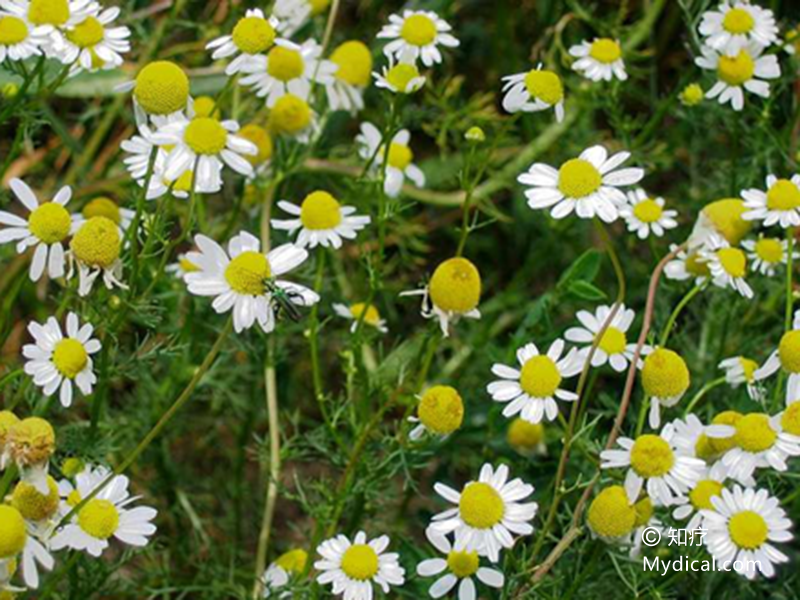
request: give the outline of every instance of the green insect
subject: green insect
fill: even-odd
[[[293,291],[288,291],[276,285],[274,281],[267,278],[264,282],[265,288],[270,292],[271,298],[271,302],[279,315],[282,311],[290,319],[295,322],[299,322],[302,318],[301,314],[293,301],[293,298],[302,298],[302,295]]]

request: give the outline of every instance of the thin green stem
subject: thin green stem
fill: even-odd
[[[313,306],[310,314],[309,327],[309,341],[310,355],[312,366],[312,378],[315,397],[318,403],[322,404],[324,401],[324,397],[320,364],[319,355],[319,302]],[[325,257],[326,259],[325,249],[320,245],[317,255],[317,266],[314,287],[314,291],[319,295],[321,291],[324,277]]]
[[[795,230],[794,226],[786,229],[787,253],[786,280],[786,296],[785,319],[785,331],[790,331],[792,328],[793,306],[793,259]]]
[[[723,376],[707,383],[703,386],[687,404],[685,410],[685,415],[690,414],[703,397],[715,388],[726,383],[726,377]]]
[[[694,286],[689,292],[687,292],[672,312],[659,338],[659,347],[666,347],[669,337],[676,322],[683,309],[690,303],[693,298],[705,289],[706,283]]]

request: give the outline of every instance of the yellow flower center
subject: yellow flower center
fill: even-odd
[[[420,14],[415,14],[405,19],[400,32],[400,36],[408,43],[412,45],[422,47],[433,43],[436,38],[437,32],[436,24],[427,16]]]
[[[717,455],[722,454],[735,447],[737,442],[735,434],[728,437],[722,438],[708,438],[710,447],[713,453]],[[738,421],[742,418],[741,414],[735,411],[724,411],[716,415],[712,420],[712,424],[719,425],[727,425],[735,428]]]
[[[626,334],[614,326],[609,326],[605,331],[601,339],[598,347],[610,355],[618,354],[624,352],[627,343]]]
[[[178,263],[182,271],[186,273],[196,272],[200,270],[199,267],[184,257],[179,259]]]
[[[330,4],[330,0],[306,0],[311,7],[311,14],[316,16],[320,14],[326,10]]]
[[[429,284],[429,291],[432,303],[442,311],[458,313],[467,313],[477,307],[481,293],[481,278],[478,270],[472,262],[463,258],[452,258],[444,261],[435,270]]]
[[[67,39],[80,48],[89,48],[94,46],[104,40],[104,30],[102,25],[95,17],[87,17],[85,20],[66,32]]]
[[[723,81],[731,86],[739,86],[752,79],[755,68],[755,62],[747,51],[742,48],[736,57],[720,56],[718,66],[718,77]]]
[[[14,558],[23,550],[27,537],[27,532],[24,518],[16,508],[6,505],[0,505],[0,560]]]
[[[674,454],[668,443],[658,435],[646,434],[637,438],[631,451],[630,460],[632,469],[639,475],[646,478],[661,477],[669,472],[675,461]]]
[[[781,426],[785,432],[796,436],[800,436],[800,402],[796,401],[793,401],[784,412],[781,418]]]
[[[206,117],[219,120],[221,114],[214,99],[208,96],[200,96],[194,100],[193,107],[194,109],[195,117]]]
[[[146,112],[156,115],[167,115],[185,108],[189,94],[189,80],[183,70],[176,64],[168,61],[159,61],[148,64],[141,70],[136,79],[134,94],[138,102]]]
[[[0,411],[0,448],[4,448],[9,430],[14,426],[20,422],[19,418],[13,413],[7,410]]]
[[[94,217],[104,217],[119,225],[121,221],[121,215],[119,207],[114,201],[106,197],[99,197],[92,200],[84,206],[82,213],[83,217],[88,220]]]
[[[292,573],[300,573],[304,571],[307,562],[308,556],[306,551],[302,549],[294,549],[283,554],[274,562],[286,571]]]
[[[276,79],[283,82],[287,82],[302,76],[305,70],[305,66],[303,58],[299,51],[281,46],[275,46],[268,54],[267,72]]]
[[[529,358],[521,368],[520,383],[522,390],[530,396],[536,398],[544,398],[551,397],[557,390],[562,380],[562,376],[554,361],[545,355],[540,355]]]
[[[24,466],[42,464],[48,461],[55,449],[55,433],[49,422],[39,417],[29,417],[11,427],[7,436],[7,445],[13,458]]]
[[[579,199],[587,196],[595,192],[601,187],[602,181],[602,177],[598,170],[589,161],[579,159],[572,159],[563,164],[559,170],[558,188],[566,197]]]
[[[418,68],[414,64],[399,63],[388,70],[385,76],[386,81],[396,90],[402,92],[406,92],[408,86],[411,81],[420,76]]]
[[[682,91],[680,95],[680,99],[683,104],[687,106],[695,106],[702,102],[704,98],[704,92],[701,86],[695,82],[686,86]]]
[[[722,25],[725,30],[732,34],[745,34],[749,32],[753,29],[755,22],[752,16],[747,10],[740,8],[733,8],[727,12],[723,20]]]
[[[303,225],[306,229],[315,230],[326,230],[333,229],[342,222],[341,207],[338,201],[330,194],[324,191],[315,191],[310,194],[302,201],[300,218]]]
[[[290,94],[286,94],[279,99],[273,107],[270,114],[270,123],[277,133],[295,134],[305,129],[310,125],[312,117],[311,109],[305,101],[298,97]]]
[[[785,333],[780,340],[778,352],[780,361],[784,369],[791,373],[800,373],[800,330],[793,330]]]
[[[92,537],[99,539],[107,539],[115,533],[119,524],[119,512],[111,501],[96,498],[89,501],[78,513],[78,523],[81,528]]]
[[[336,48],[331,55],[330,60],[339,67],[336,73],[337,78],[351,85],[361,87],[366,87],[369,83],[373,65],[372,55],[368,47],[363,43],[359,41],[347,41]]]
[[[239,136],[249,141],[255,145],[257,149],[257,155],[245,155],[246,160],[255,166],[262,164],[269,160],[272,156],[273,152],[273,143],[268,131],[262,127],[256,124],[248,124],[241,129],[238,133]]]
[[[654,508],[651,499],[646,496],[644,498],[635,503],[634,508],[636,513],[636,517],[634,527],[641,527],[648,523],[652,517],[654,512]]]
[[[622,51],[619,43],[615,40],[607,38],[601,38],[594,41],[591,45],[589,55],[599,62],[606,64],[610,64],[620,59],[622,55]]]
[[[380,320],[380,316],[377,308],[373,305],[368,306],[364,303],[356,303],[350,306],[350,312],[354,320],[360,320],[363,313],[364,315],[363,321],[372,326],[378,326]]]
[[[783,246],[780,240],[773,238],[760,238],[755,245],[755,253],[761,260],[767,263],[774,264],[780,263],[783,258]]]
[[[191,191],[194,176],[193,174],[193,170],[189,169],[184,172],[178,179],[173,182],[165,179],[164,183],[168,188],[171,184],[173,192],[187,192]]]
[[[48,475],[47,480],[48,494],[42,494],[32,485],[24,481],[20,481],[16,486],[13,492],[11,503],[22,515],[25,519],[33,521],[41,521],[55,514],[58,508],[60,499],[58,487],[54,479]]]
[[[47,25],[60,26],[65,24],[69,18],[70,14],[69,8],[67,0],[31,0],[28,11],[28,18],[31,23],[35,25]]]
[[[711,439],[705,434],[700,434],[695,443],[695,455],[699,458],[706,461],[710,460],[714,456],[715,452],[710,442]]]
[[[479,567],[479,558],[477,552],[459,551],[454,550],[449,552],[447,559],[447,564],[450,571],[459,579],[469,577],[475,574]]]
[[[636,204],[633,208],[633,213],[640,222],[649,224],[656,222],[663,216],[663,208],[654,199],[646,199]]]
[[[770,188],[767,193],[767,208],[771,210],[784,211],[788,211],[800,208],[800,189],[791,180],[783,179],[778,179]]]
[[[752,227],[752,222],[743,219],[742,216],[747,210],[742,199],[726,198],[708,204],[702,211],[705,217],[709,219],[719,234],[723,236],[730,245],[736,246],[749,231]]]
[[[739,362],[742,368],[745,381],[749,383],[753,382],[754,378],[754,374],[759,365],[756,361],[743,357],[739,357]]]
[[[226,147],[228,131],[215,119],[207,117],[195,117],[187,126],[184,133],[184,141],[196,154],[205,155],[215,155],[219,153]]]
[[[507,433],[507,440],[510,445],[516,449],[527,451],[534,449],[541,443],[544,438],[544,427],[542,423],[532,424],[517,416],[509,426]]]
[[[728,522],[728,527],[731,539],[738,547],[750,550],[758,549],[767,539],[769,531],[768,525],[762,516],[755,512],[750,510],[746,510],[733,515]]]
[[[532,97],[536,98],[549,105],[554,105],[563,99],[563,85],[559,76],[553,72],[548,70],[539,70],[535,69],[530,71],[525,77],[524,83],[528,92]]]
[[[265,280],[271,276],[271,268],[265,255],[254,251],[244,251],[230,262],[225,271],[225,278],[232,289],[239,294],[257,296],[262,295],[265,290]]]
[[[71,226],[71,219],[69,214],[63,206],[54,202],[47,202],[37,207],[29,216],[28,221],[29,228],[32,234],[45,244],[52,244],[63,241],[69,234]]]
[[[734,436],[736,444],[745,451],[753,453],[758,453],[766,450],[772,447],[778,438],[777,432],[771,427],[768,415],[761,413],[753,413],[743,416],[738,420],[735,426],[736,432]]]
[[[79,473],[85,468],[85,464],[83,460],[77,457],[69,457],[63,461],[61,468],[62,473],[66,476],[71,478],[75,476]]]
[[[389,165],[402,171],[406,169],[413,160],[414,156],[412,150],[406,145],[393,142],[389,145],[388,162]]]
[[[503,518],[505,513],[505,506],[501,496],[491,485],[481,482],[473,482],[468,484],[462,492],[459,504],[460,515],[463,521],[471,527],[478,529],[489,529],[500,522]]]
[[[254,55],[264,52],[270,48],[274,43],[276,36],[275,30],[268,20],[254,16],[249,17],[245,17],[239,20],[233,30],[232,39],[237,48],[244,53]]]
[[[0,18],[0,45],[14,45],[27,39],[28,35],[28,29],[23,20],[12,16],[4,16]]]
[[[646,394],[651,397],[664,399],[673,398],[681,395],[688,389],[690,382],[690,375],[685,362],[676,352],[667,349],[659,348],[646,357],[642,370],[642,384]]]
[[[61,374],[69,379],[73,379],[81,372],[88,362],[88,355],[82,343],[76,339],[70,338],[65,338],[56,343],[52,357],[54,365]]]
[[[701,258],[698,252],[690,253],[685,260],[686,271],[696,277],[706,277],[710,275],[710,271],[707,264]]]
[[[711,497],[720,496],[723,488],[722,483],[709,479],[699,481],[694,488],[689,493],[689,499],[693,507],[697,510],[705,509],[709,510],[713,510],[713,506],[711,502]]]
[[[379,559],[375,551],[371,546],[364,544],[353,544],[343,554],[341,562],[341,569],[349,578],[358,581],[365,581],[371,579],[378,573],[379,567]]]
[[[120,255],[121,241],[117,224],[105,217],[100,216],[92,218],[85,222],[71,240],[70,247],[78,260],[91,267],[109,268],[116,262]]]
[[[741,278],[745,276],[747,263],[745,252],[738,248],[721,248],[716,254],[721,266],[726,273],[732,277],[737,278]]]
[[[601,537],[612,538],[618,538],[628,534],[632,531],[636,522],[636,508],[629,503],[626,492],[622,486],[615,485],[604,489],[594,498],[587,512],[587,521],[592,530]]]
[[[81,502],[82,498],[80,493],[75,489],[69,493],[66,499],[66,502],[69,506],[74,508],[76,506]]]
[[[434,386],[427,390],[419,403],[417,411],[419,419],[430,432],[441,435],[447,435],[458,429],[462,424],[464,413],[463,401],[457,390],[449,386]]]

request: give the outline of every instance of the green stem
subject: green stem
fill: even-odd
[[[667,342],[677,319],[682,311],[689,303],[692,299],[704,289],[706,284],[705,283],[695,286],[682,298],[671,314],[663,330],[659,339],[659,347],[666,347]]]
[[[790,331],[792,328],[793,306],[793,254],[795,230],[794,227],[790,227],[786,230],[787,242],[787,256],[786,279],[786,301],[785,324],[785,331]]]
[[[706,394],[718,386],[723,385],[726,381],[726,377],[723,376],[707,383],[702,387],[688,403],[685,409],[685,415],[689,414]]]
[[[324,402],[324,398],[319,357],[319,302],[312,307],[310,316],[309,329],[309,341],[312,369],[312,375],[315,398],[320,405]],[[321,245],[318,250],[318,254],[317,267],[314,286],[314,291],[319,295],[321,291],[324,277],[325,255],[325,250]]]

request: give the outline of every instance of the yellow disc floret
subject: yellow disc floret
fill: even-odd
[[[781,240],[773,238],[761,238],[755,243],[754,250],[758,258],[767,263],[772,264],[780,263],[783,259],[784,252]]]
[[[557,74],[551,71],[535,69],[530,71],[525,77],[524,82],[528,93],[533,97],[549,105],[554,105],[561,101],[564,95],[563,86],[561,79]]]
[[[749,33],[753,28],[755,24],[755,20],[747,10],[742,8],[731,8],[725,15],[722,22],[723,29],[730,33],[739,35]]]
[[[25,521],[22,515],[16,508],[6,505],[0,505],[0,560],[14,558],[23,550],[27,537],[27,533]]]
[[[716,255],[723,270],[729,275],[734,278],[741,278],[746,275],[747,261],[745,253],[740,248],[722,248],[716,251]]]
[[[781,427],[785,432],[796,436],[800,436],[800,402],[794,400],[786,409],[783,413],[781,419]]]
[[[9,429],[7,436],[7,444],[13,459],[19,464],[23,466],[42,464],[48,461],[55,449],[55,433],[49,422],[39,417],[30,417],[20,421]]]
[[[544,441],[544,427],[542,423],[533,424],[526,421],[520,417],[516,417],[510,424],[507,431],[507,441],[515,450],[525,453],[529,452],[537,448]]]
[[[327,9],[330,4],[330,0],[306,0],[311,8],[311,14],[315,16],[321,14]]]
[[[70,245],[76,259],[88,266],[106,269],[111,267],[119,259],[121,244],[119,229],[116,223],[105,217],[99,216],[87,220],[80,228],[71,240]]]
[[[266,19],[254,16],[249,16],[239,20],[233,30],[232,35],[232,39],[237,48],[244,53],[253,55],[262,53],[269,49],[274,44],[276,36],[276,31],[269,21]]]
[[[735,434],[728,437],[718,438],[719,437],[708,438],[708,442],[714,454],[721,455],[737,445]],[[717,425],[727,425],[735,428],[737,424],[742,417],[741,413],[734,411],[723,411],[715,416],[712,420],[712,424]]]
[[[8,433],[11,428],[20,422],[19,418],[12,412],[7,410],[0,411],[0,454],[7,440]]]
[[[635,503],[634,507],[636,515],[634,526],[637,528],[646,525],[652,517],[654,512],[654,508],[651,500],[647,495],[643,498]]]
[[[669,472],[675,463],[674,453],[667,441],[657,435],[651,434],[644,434],[636,439],[630,453],[631,468],[640,476],[646,478],[661,477]]]
[[[121,214],[119,206],[111,199],[107,197],[96,197],[85,205],[82,210],[82,215],[86,220],[96,217],[101,216],[110,220],[119,225],[121,222]]]
[[[610,64],[620,59],[622,55],[622,51],[619,43],[615,40],[607,38],[599,38],[592,43],[589,53],[590,56],[599,62],[606,64]]]
[[[145,66],[137,76],[134,91],[134,95],[137,101],[146,112],[157,115],[167,115],[185,108],[189,95],[189,80],[183,70],[176,64],[168,61],[156,61]]]
[[[29,483],[21,480],[16,486],[13,492],[11,502],[14,507],[17,508],[24,518],[33,521],[41,521],[50,517],[57,511],[60,499],[58,487],[55,480],[49,475],[47,479],[48,494],[42,494],[35,487]]]
[[[410,93],[414,90],[408,88],[411,81],[421,76],[418,69],[414,64],[399,63],[388,70],[385,76],[386,81],[396,90],[405,93]]]
[[[767,208],[771,210],[782,211],[790,211],[800,208],[800,190],[797,185],[790,180],[786,179],[779,179],[767,190]]]
[[[394,142],[389,145],[388,162],[389,166],[393,167],[402,171],[406,169],[413,160],[414,156],[412,150],[406,145]]]
[[[711,274],[707,264],[700,255],[699,252],[695,251],[687,255],[684,264],[687,272],[695,277],[707,277]]]
[[[623,486],[614,485],[604,489],[594,498],[587,512],[587,521],[589,526],[597,535],[607,538],[619,538],[628,534],[633,530],[636,520],[636,508],[630,504]]]
[[[759,366],[757,362],[751,359],[744,357],[739,357],[739,362],[742,369],[743,376],[746,382],[751,383],[754,381],[755,372]]]
[[[444,261],[435,270],[429,284],[429,291],[431,299],[434,305],[443,311],[463,314],[474,310],[479,303],[481,292],[481,279],[479,271],[473,263],[464,258],[452,258]]]
[[[88,354],[84,346],[79,340],[71,338],[64,338],[56,343],[54,349],[52,357],[53,363],[58,371],[65,377],[69,379],[74,379],[84,368],[88,362]]]
[[[68,40],[78,47],[83,49],[93,47],[104,40],[105,33],[102,24],[95,18],[90,16],[65,33]]]
[[[311,124],[312,116],[311,110],[307,102],[300,98],[291,94],[286,94],[277,100],[270,113],[270,125],[277,133],[288,134],[296,134],[304,130]]]
[[[233,258],[226,268],[225,277],[232,290],[240,294],[257,296],[265,293],[265,280],[271,276],[271,268],[265,255],[255,251],[246,251]]]
[[[422,14],[416,14],[406,17],[401,28],[400,35],[405,41],[412,45],[421,47],[429,45],[436,39],[437,31],[436,25],[431,18]]]
[[[800,330],[792,330],[785,333],[780,340],[778,351],[780,361],[783,368],[790,373],[800,373]]]
[[[369,83],[373,65],[372,55],[368,47],[363,42],[353,40],[345,42],[336,48],[331,55],[330,60],[339,67],[335,75],[340,80],[357,87],[366,87]]]
[[[545,355],[537,355],[528,359],[522,367],[520,377],[520,386],[525,393],[534,398],[545,398],[552,397],[558,388],[562,380],[562,376],[556,364],[552,359]]]
[[[599,343],[598,347],[608,354],[613,355],[624,352],[627,345],[627,339],[625,333],[616,327],[610,326],[606,328],[606,329]]]
[[[645,392],[648,396],[663,399],[668,399],[680,396],[688,389],[690,382],[690,374],[685,362],[676,352],[663,348],[658,348],[646,357],[642,370],[642,382]]]
[[[282,46],[275,46],[268,54],[267,72],[270,76],[283,82],[287,82],[302,76],[305,70],[305,64],[302,56],[300,52],[296,50]]]
[[[306,229],[315,230],[328,230],[333,229],[340,224],[342,220],[341,207],[339,203],[330,193],[323,191],[316,191],[306,196],[302,203],[301,208],[300,220]]]
[[[364,544],[353,544],[344,553],[341,560],[341,569],[349,578],[358,581],[366,581],[371,579],[378,573],[379,567],[379,559],[377,554],[371,546]]]
[[[693,489],[689,493],[689,499],[693,507],[697,510],[713,510],[713,505],[710,498],[720,496],[724,486],[719,481],[709,479],[699,481]]]
[[[67,477],[72,478],[82,471],[83,471],[86,465],[83,460],[77,457],[68,457],[62,462],[61,469],[62,473]]]
[[[98,539],[108,539],[118,530],[120,514],[113,503],[107,500],[94,498],[88,501],[78,513],[78,523],[82,530],[91,536]]]
[[[46,244],[54,244],[62,241],[69,235],[71,226],[71,219],[69,214],[63,206],[55,202],[46,202],[38,207],[30,213],[28,220],[28,225],[32,234],[42,242]]]
[[[197,154],[202,155],[215,155],[224,150],[227,144],[227,131],[218,120],[208,117],[195,117],[187,126],[184,132],[184,140],[188,147]]]
[[[361,319],[363,313],[363,321],[369,325],[374,327],[378,327],[380,323],[380,315],[378,310],[375,306],[371,304],[368,306],[364,303],[355,303],[349,307],[350,313],[352,315],[353,319],[357,321]]]
[[[69,4],[67,0],[31,0],[28,10],[28,18],[31,23],[38,26],[44,25],[61,26],[65,24],[70,16]]]
[[[430,432],[441,435],[447,435],[458,429],[463,422],[464,412],[463,401],[457,390],[449,386],[440,385],[429,388],[422,397],[417,410],[419,419]]]
[[[447,562],[448,569],[459,579],[463,578],[470,577],[476,573],[480,564],[477,552],[473,551],[459,551],[453,550],[448,553]]]
[[[579,159],[572,159],[563,164],[559,170],[558,185],[559,190],[568,198],[582,198],[590,195],[598,190],[602,183],[602,176],[594,165],[586,160],[578,158]]]
[[[736,57],[731,57],[724,55],[719,57],[719,61],[717,69],[719,78],[724,82],[731,86],[739,86],[751,80],[754,74],[755,66],[755,61],[745,49],[741,49]]]
[[[11,46],[19,43],[25,40],[29,36],[28,28],[23,20],[13,16],[2,16],[0,19],[0,45]]]
[[[736,432],[734,438],[737,445],[746,452],[757,453],[767,450],[774,445],[778,437],[778,433],[774,430],[770,424],[769,416],[762,413],[753,413],[742,416],[735,425]]]
[[[306,551],[302,549],[293,549],[283,554],[276,559],[275,564],[279,566],[289,573],[302,573],[305,569],[308,557],[308,555]]]
[[[633,208],[633,213],[636,218],[643,223],[647,223],[647,224],[656,222],[663,216],[663,209],[657,201],[648,198],[636,204]]]
[[[215,100],[209,96],[200,96],[194,100],[193,106],[195,117],[206,117],[218,120],[220,119],[221,113]]]
[[[686,106],[695,106],[699,104],[703,101],[705,94],[701,86],[695,82],[686,86],[681,92],[679,96],[681,103]]]
[[[730,534],[731,540],[737,546],[744,549],[753,550],[760,548],[767,539],[769,532],[769,528],[766,522],[762,516],[755,512],[750,510],[746,510],[737,513],[732,516],[728,523],[728,529]]]
[[[742,199],[727,198],[711,202],[703,208],[702,213],[711,223],[716,231],[725,238],[731,246],[737,246],[741,240],[745,237],[752,227],[752,222],[741,218],[747,210]]]
[[[491,485],[481,482],[472,482],[467,485],[461,495],[459,505],[461,519],[468,525],[476,529],[490,529],[503,519],[505,512],[505,505],[501,496]]]
[[[255,166],[261,165],[271,159],[273,152],[273,145],[272,138],[269,133],[265,128],[253,123],[243,126],[238,133],[239,136],[249,141],[256,146],[258,152],[254,155],[246,155],[243,157]]]

